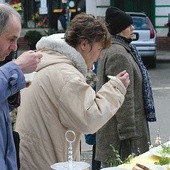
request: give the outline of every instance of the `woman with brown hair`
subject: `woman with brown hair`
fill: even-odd
[[[87,71],[92,69],[94,63],[101,55],[102,50],[110,46],[110,35],[104,23],[90,15],[84,14],[79,14],[71,21],[70,25],[65,34],[65,41],[62,39],[57,39],[57,35],[52,35],[47,37],[43,37],[36,45],[38,51],[43,55],[42,60],[38,67],[37,72],[30,86],[25,90],[21,94],[22,99],[16,123],[16,129],[20,134],[21,138],[20,147],[21,170],[35,170],[39,169],[44,170],[50,169],[50,165],[59,162],[67,161],[67,142],[65,138],[65,134],[67,130],[73,130],[76,135],[76,139],[73,145],[73,159],[77,161],[80,160],[80,141],[83,133],[94,133],[114,115],[123,102],[126,91],[126,88],[129,84],[129,80],[128,73],[125,71],[120,72],[116,77],[113,76],[96,94],[92,87],[86,83],[86,77]]]

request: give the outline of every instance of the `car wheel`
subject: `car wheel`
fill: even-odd
[[[150,57],[149,60],[149,68],[156,68],[156,57]]]
[[[147,69],[156,68],[156,57],[152,57],[154,56],[150,57],[146,57],[142,58],[144,64]]]

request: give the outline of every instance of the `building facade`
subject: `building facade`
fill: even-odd
[[[170,27],[167,26],[168,20],[170,23],[170,0],[0,0],[0,2],[7,3],[11,5],[21,14],[22,18],[22,30],[21,37],[25,35],[26,32],[30,29],[34,29],[38,30],[42,32],[43,29],[47,29],[51,28],[55,30],[61,30],[64,32],[70,21],[75,15],[81,12],[85,12],[94,15],[98,17],[104,17],[106,9],[110,6],[114,6],[126,11],[144,12],[148,15],[152,22],[155,28],[157,33],[158,47],[170,49],[170,39],[168,35],[170,35]]]
[[[35,0],[0,0],[0,2],[3,2],[8,3],[12,6],[21,14],[22,18],[22,27],[25,28],[49,28],[47,27],[53,28],[57,30],[58,28],[58,21],[60,21],[61,26],[65,28],[64,21],[68,21],[72,19],[76,14],[81,12],[85,12],[85,0]]]
[[[164,26],[170,18],[170,0],[113,0],[0,0],[0,2],[5,2],[11,5],[21,14],[22,18],[22,24],[23,28],[45,28],[49,27],[57,30],[59,26],[65,28],[68,23],[76,14],[80,12],[85,12],[93,14],[99,17],[104,17],[106,8],[110,6],[114,6],[119,8],[125,11],[134,11],[139,12],[143,11],[148,15],[152,22],[156,30],[159,37],[163,36],[167,36],[168,32],[168,27]],[[61,23],[66,21],[67,23]]]
[[[169,29],[166,25],[168,22],[169,20],[170,22],[170,0],[156,0],[155,3],[155,26],[157,31],[157,35],[160,37],[167,36]]]

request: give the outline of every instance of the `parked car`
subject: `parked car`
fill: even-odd
[[[133,19],[134,31],[134,37],[132,43],[132,44],[136,45],[137,49],[143,60],[146,67],[151,68],[155,68],[156,66],[156,32],[149,18],[145,13],[139,12],[127,12],[132,18]]]

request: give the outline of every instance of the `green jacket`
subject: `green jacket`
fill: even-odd
[[[112,149],[110,146],[111,143],[117,151],[118,150],[122,158],[126,158],[129,154],[134,153],[138,154],[137,150],[139,147],[140,153],[146,152],[148,149],[148,142],[150,142],[150,138],[149,133],[148,124],[146,120],[144,108],[143,104],[142,81],[142,76],[140,70],[130,49],[128,45],[121,41],[113,38],[111,47],[103,53],[103,58],[98,62],[97,75],[99,80],[97,84],[97,91],[105,83],[108,81],[107,75],[117,75],[121,71],[126,70],[129,74],[130,80],[130,84],[127,90],[124,103],[115,115],[97,132],[96,139],[96,160],[105,162],[112,154]]]

